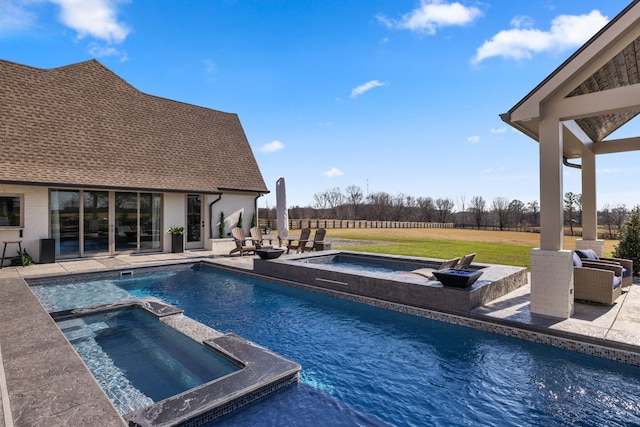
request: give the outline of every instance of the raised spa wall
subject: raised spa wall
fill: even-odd
[[[383,255],[345,251],[324,251],[300,254],[285,255],[273,260],[254,259],[254,273],[300,283],[310,286],[402,304],[410,306],[462,314],[469,314],[473,309],[490,302],[526,284],[527,280],[527,268],[492,264],[472,263],[469,269],[483,271],[480,277],[472,286],[465,288],[448,287],[437,281],[429,280],[421,276],[403,271],[395,273],[382,273],[350,270],[330,264],[313,263],[313,258],[322,257],[343,256],[367,262],[388,262],[394,264],[410,264],[416,268],[437,268],[444,260],[415,257]]]

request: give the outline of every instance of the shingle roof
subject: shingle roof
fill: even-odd
[[[632,2],[512,108],[506,113],[501,115],[502,119],[532,138],[539,141],[540,135],[539,124],[544,112],[540,111],[540,105],[557,102],[560,97],[567,99],[604,92],[618,88],[629,87],[629,93],[633,93],[631,87],[640,83],[640,6],[640,0],[633,0]],[[573,121],[584,135],[593,143],[591,150],[597,153],[627,151],[629,146],[625,143],[619,144],[606,138],[640,114],[640,108],[636,105],[628,106],[621,102],[621,108],[598,109],[597,102],[591,101],[594,112],[588,115],[578,115]],[[573,144],[568,138],[563,140],[564,155],[569,158],[581,157],[584,141],[579,136],[580,144]]]
[[[164,191],[217,192],[224,189],[261,192],[268,191],[237,115],[161,98],[140,92],[97,61],[93,60],[52,69],[40,69],[0,60],[0,182],[31,183],[51,185],[140,189]]]

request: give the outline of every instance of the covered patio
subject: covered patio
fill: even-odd
[[[502,120],[528,136],[539,142],[540,204],[540,247],[531,251],[531,313],[567,319],[574,314],[574,301],[572,248],[563,248],[564,216],[563,193],[563,167],[575,167],[581,169],[583,218],[583,238],[576,243],[577,249],[593,249],[598,255],[603,256],[604,242],[597,236],[597,200],[596,159],[598,155],[640,150],[640,137],[606,139],[613,133],[631,121],[640,111],[640,0],[635,0],[519,102],[506,113],[501,115]]]

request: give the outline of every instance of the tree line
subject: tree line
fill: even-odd
[[[458,227],[477,228],[493,227],[502,230],[512,227],[539,227],[540,206],[537,200],[526,202],[516,199],[510,200],[504,197],[497,197],[490,201],[485,200],[482,196],[473,196],[468,201],[464,195],[460,196],[455,200],[451,198],[416,197],[400,193],[393,195],[383,191],[371,193],[365,196],[361,188],[355,185],[350,185],[343,191],[337,187],[313,194],[313,206],[289,206],[289,218],[294,219],[327,219],[383,221],[407,221],[453,223]],[[628,211],[624,204],[620,203],[614,206],[606,205],[598,214],[598,223],[606,227],[610,236],[615,236],[627,217]],[[573,235],[574,227],[580,227],[582,219],[582,195],[569,192],[564,195],[564,210],[565,224]],[[275,208],[260,208],[260,218],[276,219]]]

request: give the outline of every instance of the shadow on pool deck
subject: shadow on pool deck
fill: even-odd
[[[119,255],[111,257],[65,261],[26,267],[6,267],[0,271],[0,392],[1,402],[0,413],[6,425],[25,426],[58,426],[81,425],[126,426],[124,421],[49,315],[32,293],[23,278],[29,278],[86,273],[182,263],[192,263],[206,260],[222,266],[252,271],[254,256],[213,256],[207,251],[186,251],[180,254]],[[531,314],[529,308],[529,286],[524,286],[487,305],[475,309],[471,316],[484,322],[521,327],[525,330],[542,331],[552,335],[625,350],[636,355],[640,354],[640,291],[635,283],[622,294],[613,307],[576,303],[574,316],[570,319],[555,319]]]

